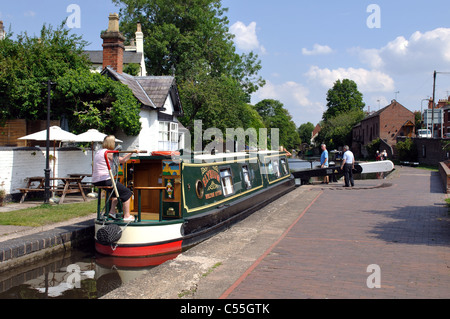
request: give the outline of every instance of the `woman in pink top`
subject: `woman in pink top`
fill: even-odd
[[[96,153],[94,159],[94,164],[93,168],[92,181],[95,186],[112,186],[112,183],[104,155],[107,150],[114,150],[115,146],[115,138],[112,134],[104,138],[102,146],[103,148]],[[134,217],[130,215],[130,205],[132,193],[129,189],[117,181],[116,185],[120,198],[123,204],[124,221],[134,221]],[[116,211],[117,199],[113,191],[111,208],[109,214],[111,217],[116,218]],[[130,159],[133,153],[129,153],[123,157],[119,157],[119,162],[124,163]],[[113,153],[107,154],[110,164],[113,159]]]

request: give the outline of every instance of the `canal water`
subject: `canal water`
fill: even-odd
[[[29,266],[0,273],[0,299],[97,299],[139,276],[144,272],[168,260],[175,258],[178,254],[146,258],[126,258],[108,257],[97,254],[94,249],[94,241],[86,243],[85,248],[77,249],[54,255],[42,261]]]
[[[0,272],[0,299],[97,299],[139,276],[146,271],[176,257],[178,254],[144,258],[125,258],[109,257],[97,254],[94,249],[94,241],[86,243],[83,248],[79,248],[49,257],[32,265],[8,271]],[[294,171],[316,168],[320,163],[316,161],[289,160],[290,169]]]

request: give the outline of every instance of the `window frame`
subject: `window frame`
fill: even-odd
[[[219,173],[221,181],[222,190],[224,197],[228,197],[234,195],[235,193],[235,191],[233,181],[233,175],[232,170],[230,166],[227,166],[219,168]],[[227,179],[229,179],[230,184],[228,185],[231,187],[231,191],[229,193],[228,191],[229,189],[224,181]],[[230,174],[225,176],[221,173],[226,171]]]

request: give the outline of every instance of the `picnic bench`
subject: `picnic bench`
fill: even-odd
[[[84,189],[88,186],[82,184],[82,179],[88,174],[77,174],[77,176],[60,177],[54,178],[50,178],[50,181],[61,181],[62,183],[58,185],[54,185],[50,187],[50,191],[54,193],[60,193],[61,197],[58,204],[63,204],[66,194],[75,193],[81,193],[84,201],[87,201],[86,194],[85,196]],[[45,192],[45,177],[29,177],[25,188],[19,188],[22,194],[21,198],[20,203],[23,203],[28,193],[33,192]],[[37,185],[33,185],[33,183],[38,183]]]

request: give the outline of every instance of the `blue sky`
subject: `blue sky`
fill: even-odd
[[[307,122],[318,123],[326,106],[326,93],[337,79],[349,78],[355,81],[363,94],[367,109],[374,111],[389,104],[395,98],[412,111],[419,110],[427,104],[421,100],[432,97],[433,71],[444,72],[437,75],[436,99],[444,99],[450,92],[450,69],[450,2],[446,0],[412,1],[398,0],[394,1],[330,0],[315,1],[293,0],[268,1],[264,0],[223,0],[223,6],[229,9],[228,13],[230,32],[236,35],[235,42],[239,52],[253,51],[259,55],[263,67],[260,73],[267,82],[266,86],[258,91],[252,98],[253,104],[265,98],[279,99],[289,111],[297,125]],[[0,19],[16,34],[24,31],[37,35],[44,22],[56,26],[72,14],[66,10],[70,4],[77,4],[81,10],[79,28],[73,28],[74,32],[80,34],[92,44],[87,49],[101,49],[100,31],[107,28],[108,14],[119,10],[109,0],[88,1],[84,0],[45,0],[39,1],[19,0],[4,2],[0,8]]]

